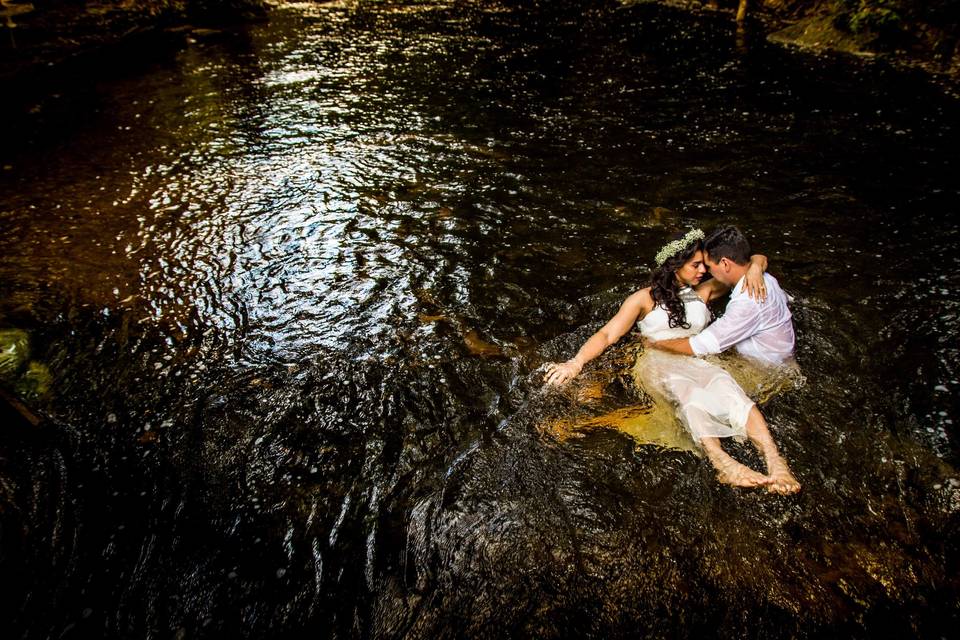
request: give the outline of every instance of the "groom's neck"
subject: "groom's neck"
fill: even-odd
[[[729,272],[729,274],[731,277],[731,286],[735,286],[746,274],[748,270],[750,264],[744,265],[739,265],[734,263]]]

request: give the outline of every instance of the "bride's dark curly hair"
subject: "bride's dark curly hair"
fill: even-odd
[[[691,325],[687,322],[683,300],[680,299],[679,292],[682,286],[678,284],[675,272],[691,259],[695,253],[703,248],[702,242],[698,240],[693,242],[683,250],[666,259],[662,265],[654,270],[651,276],[650,290],[655,305],[664,307],[667,312],[669,327],[689,329]],[[681,232],[671,237],[669,242],[683,238],[685,233]]]

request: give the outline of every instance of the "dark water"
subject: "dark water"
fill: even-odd
[[[162,50],[122,52],[54,79],[8,126],[0,177],[0,324],[29,331],[34,357],[53,373],[50,396],[37,403],[53,420],[35,434],[4,429],[0,457],[4,625],[18,637],[517,637],[671,637],[950,636],[958,620],[960,504],[957,433],[958,347],[958,104],[924,78],[854,61],[797,55],[736,35],[725,17],[695,17],[656,7],[567,2],[536,8],[490,3],[427,4],[335,3],[278,10],[267,24],[189,36]],[[786,499],[720,487],[706,461],[688,452],[640,444],[616,429],[591,429],[560,438],[545,424],[590,410],[567,392],[541,393],[538,366],[570,355],[646,277],[653,255],[673,229],[727,223],[745,227],[794,301],[798,358],[809,383],[763,406],[776,437],[805,489]],[[615,377],[601,403],[605,410],[638,402],[642,393]],[[587,374],[615,369],[622,347]],[[757,465],[756,454],[741,445],[735,455]]]

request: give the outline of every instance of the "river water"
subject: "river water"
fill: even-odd
[[[29,332],[33,358],[51,371],[50,393],[33,401],[51,419],[34,432],[4,430],[0,452],[4,575],[3,625],[26,637],[408,637],[936,637],[951,635],[960,615],[958,389],[958,104],[926,78],[875,63],[794,53],[736,33],[727,16],[693,15],[651,5],[347,2],[287,6],[262,25],[186,33],[163,47],[119,52],[46,79],[7,128],[0,183],[0,325]],[[684,447],[612,425],[577,428],[595,416],[649,402],[624,374],[637,350],[628,339],[586,370],[581,385],[545,393],[540,384],[544,362],[567,357],[647,278],[654,254],[673,230],[734,222],[745,229],[793,300],[803,387],[776,395],[762,407],[804,490],[791,498],[719,486],[707,461]],[[737,458],[759,464],[749,446],[733,445]]]

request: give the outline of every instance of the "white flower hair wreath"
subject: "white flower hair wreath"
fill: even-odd
[[[699,229],[693,229],[681,238],[673,241],[662,247],[655,257],[655,263],[658,268],[669,258],[684,249],[696,240],[703,240],[705,236],[703,231]]]

